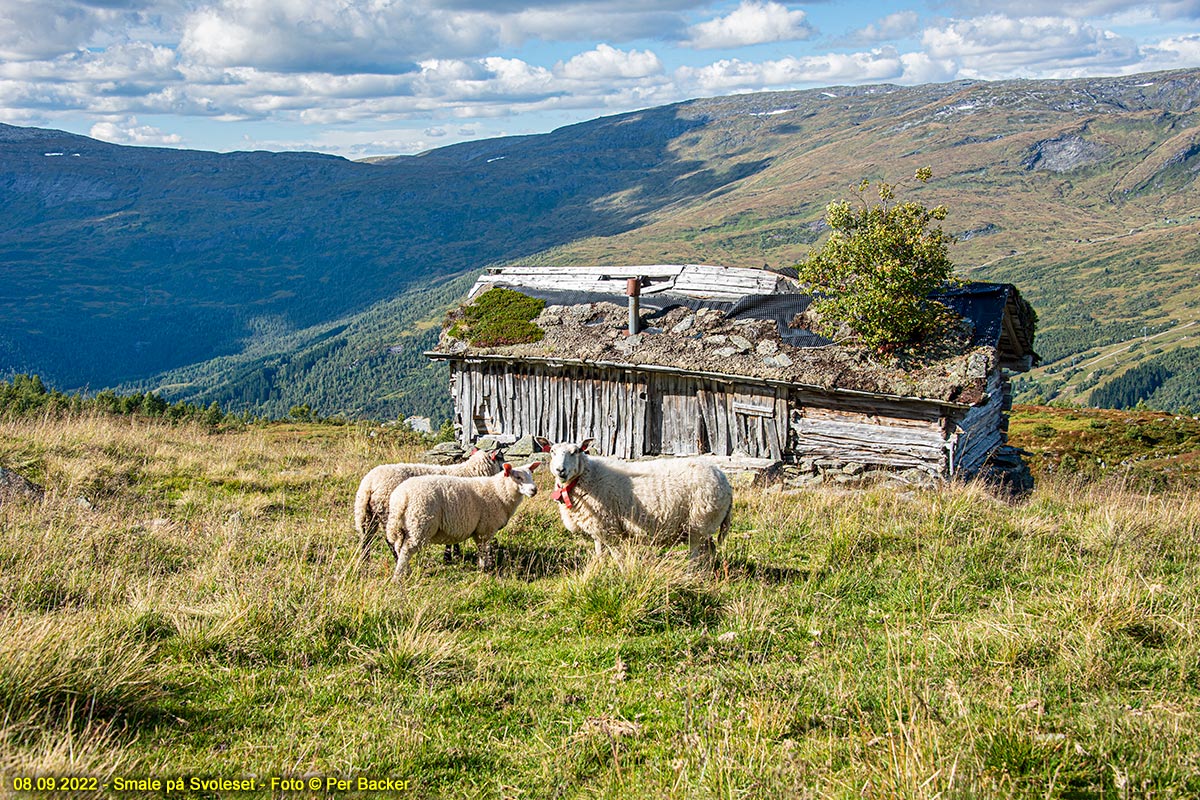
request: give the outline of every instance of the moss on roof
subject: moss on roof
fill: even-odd
[[[434,352],[444,357],[490,356],[504,358],[665,367],[697,372],[788,382],[831,390],[849,390],[972,405],[984,400],[988,378],[997,365],[997,350],[987,346],[971,346],[972,330],[966,321],[911,348],[884,356],[854,346],[795,347],[783,341],[773,321],[754,319],[731,320],[717,309],[672,308],[636,336],[626,336],[628,309],[609,301],[567,306],[546,306],[531,322],[545,333],[537,342],[486,346],[456,337],[452,328],[446,331]]]

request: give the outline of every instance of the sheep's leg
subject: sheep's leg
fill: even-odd
[[[493,535],[475,535],[475,539],[478,555],[478,565],[481,570],[491,571],[495,565],[495,540]]]
[[[701,529],[692,528],[688,530],[689,554],[689,561],[694,568],[702,568],[710,565],[715,554],[715,547],[710,536]]]
[[[357,566],[360,570],[365,568],[369,559],[370,549],[374,541],[377,537],[380,526],[378,519],[374,515],[368,514],[364,520],[360,537],[360,548],[357,562]]]
[[[457,544],[449,544],[445,546],[444,551],[443,560],[445,564],[451,564],[456,559],[461,558],[461,546]]]
[[[602,541],[598,536],[594,539],[594,543],[595,559],[603,558],[604,548]]]
[[[417,547],[416,539],[411,533],[401,529],[393,547],[396,554],[396,563],[392,579],[394,583],[399,583],[407,572],[409,563],[412,553]]]

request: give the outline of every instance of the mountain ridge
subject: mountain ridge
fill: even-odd
[[[960,238],[951,255],[966,277],[1014,282],[1039,310],[1043,322],[1038,349],[1053,363],[1140,330],[1195,319],[1200,297],[1191,272],[1200,255],[1196,174],[1200,164],[1200,69],[1111,78],[841,87],[699,99],[581,122],[544,134],[465,142],[415,155],[358,162],[316,153],[214,152],[116,146],[72,134],[0,125],[0,192],[7,208],[0,222],[0,259],[8,279],[0,297],[0,374],[34,370],[62,388],[121,384],[168,388],[178,399],[219,396],[235,408],[279,410],[298,395],[278,385],[273,402],[229,383],[229,359],[246,368],[264,358],[286,361],[335,340],[355,356],[336,369],[347,371],[435,328],[441,310],[428,308],[393,325],[385,319],[411,291],[436,293],[447,280],[490,264],[687,262],[782,268],[800,259],[821,236],[823,208],[863,178],[900,180],[917,166],[933,165],[935,177],[927,186],[901,188],[907,197],[951,207],[947,228]],[[323,413],[400,415],[415,407],[380,400],[396,388],[382,385],[374,398],[340,402],[335,388],[319,393],[313,406]],[[1035,375],[1044,394],[1063,382],[1060,375]],[[371,339],[345,338],[366,317]],[[380,382],[405,381],[406,371],[384,370]]]

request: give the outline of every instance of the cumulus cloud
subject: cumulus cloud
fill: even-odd
[[[919,33],[919,18],[916,12],[911,10],[905,10],[888,15],[867,25],[851,34],[847,39],[851,42],[863,44],[874,44],[904,38]]]
[[[706,92],[725,92],[733,90],[783,88],[818,84],[875,82],[894,79],[903,76],[904,62],[895,50],[885,49],[867,53],[837,54],[800,58],[794,57],[758,62],[749,62],[738,59],[723,59],[701,68],[683,67],[676,71],[677,79],[683,84],[696,87]]]
[[[773,42],[801,40],[809,38],[814,32],[803,11],[794,11],[773,0],[766,2],[759,0],[742,0],[738,8],[726,16],[700,23],[691,27],[686,44],[697,49],[712,49],[731,48]]]
[[[75,51],[87,45],[105,22],[115,16],[114,12],[104,9],[87,8],[65,0],[5,0],[0,6],[0,60],[33,60],[50,58]]]
[[[121,119],[98,122],[92,126],[89,135],[93,138],[119,144],[154,145],[177,145],[183,142],[182,137],[176,134],[167,134],[152,126],[139,124],[135,117],[126,117]]]
[[[495,24],[486,14],[467,12],[451,12],[407,0],[376,0],[370,4],[348,0],[222,0],[219,4],[196,10],[185,19],[179,51],[198,63],[221,67],[248,66],[278,72],[322,71],[343,74],[357,72],[396,73],[415,70],[415,61],[435,56],[473,55],[485,52],[496,43]]]
[[[1016,19],[997,15],[966,20],[954,20],[944,26],[926,29],[922,40],[926,52],[931,58],[956,62],[966,77],[994,78],[1025,74],[1034,67],[1043,74],[1052,73],[1060,75],[1085,74],[1087,70],[1121,67],[1136,62],[1139,56],[1137,45],[1129,39],[1077,20],[1051,17],[1031,17]]]
[[[636,79],[663,73],[663,66],[657,55],[650,51],[623,51],[606,44],[600,44],[595,49],[576,55],[564,64],[559,64],[555,71],[565,77],[576,80]]]

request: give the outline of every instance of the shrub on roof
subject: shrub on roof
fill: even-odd
[[[929,209],[915,201],[895,202],[895,186],[882,182],[873,184],[865,180],[857,188],[859,200],[857,209],[843,201],[831,202],[825,216],[832,233],[825,243],[797,266],[798,277],[815,296],[813,309],[823,321],[818,332],[836,336],[838,323],[846,323],[863,345],[885,351],[921,338],[949,320],[947,308],[927,296],[955,275],[947,251],[954,238],[935,225],[948,215],[944,205]],[[916,171],[915,179],[923,183],[932,175],[928,167]],[[879,197],[876,203],[867,196],[873,185]]]
[[[546,305],[544,300],[534,298],[510,289],[495,287],[481,294],[471,303],[461,307],[450,313],[448,335],[465,340],[471,345],[480,347],[501,346],[540,341],[544,336],[544,331],[532,322]]]

